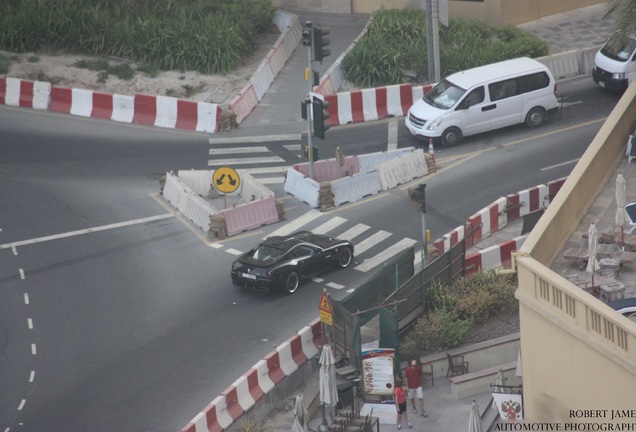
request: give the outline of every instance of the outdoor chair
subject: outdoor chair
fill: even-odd
[[[446,355],[447,355],[448,363],[447,377],[449,376],[461,375],[469,372],[469,362],[464,360],[464,355],[455,355],[453,356],[447,352]]]
[[[433,364],[423,364],[421,365],[422,369],[422,375],[421,373],[422,382],[429,378],[431,379],[431,385],[434,385]],[[426,367],[427,369],[424,368]]]

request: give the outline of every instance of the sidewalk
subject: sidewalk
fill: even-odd
[[[295,50],[285,66],[259,104],[246,118],[238,129],[231,132],[235,136],[252,135],[257,127],[260,135],[287,133],[297,133],[306,132],[306,123],[300,118],[300,103],[309,89],[309,84],[304,78],[304,72],[308,65],[307,52],[305,47],[299,46]],[[531,22],[518,25],[517,27],[548,42],[550,54],[601,45],[612,33],[614,20],[610,18],[603,19],[606,9],[606,4],[598,4],[566,13],[557,14]],[[321,64],[313,61],[312,68],[322,75],[357,38],[369,20],[369,16],[360,14],[346,15],[311,13],[289,10],[289,12],[298,15],[300,22],[310,21],[330,29],[330,33],[327,37],[332,42],[328,47],[332,54]]]

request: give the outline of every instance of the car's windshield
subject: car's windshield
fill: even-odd
[[[266,245],[260,245],[253,250],[252,250],[249,256],[255,260],[265,263],[269,263],[274,262],[281,258],[285,252],[284,250],[273,247]]]
[[[627,37],[618,32],[613,34],[601,50],[602,54],[614,60],[625,62],[629,60],[631,55],[636,47],[636,40],[631,37]]]
[[[447,110],[454,106],[458,101],[464,95],[466,91],[444,79],[439,83],[424,96],[423,99],[428,104],[438,108]]]

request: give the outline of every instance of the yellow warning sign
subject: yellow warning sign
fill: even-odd
[[[325,290],[321,298],[319,305],[319,310],[320,320],[326,324],[333,325],[333,311],[331,306],[329,300],[326,290]]]
[[[237,172],[233,169],[229,167],[224,166],[219,168],[214,171],[212,179],[214,187],[221,192],[226,193],[231,193],[237,190],[240,184],[240,178]]]

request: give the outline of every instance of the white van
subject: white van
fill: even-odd
[[[432,138],[443,146],[448,147],[459,144],[464,136],[468,136],[524,122],[530,127],[538,127],[546,121],[548,113],[557,111],[556,83],[549,69],[538,61],[528,58],[518,58],[475,68],[450,75],[435,86],[409,109],[405,123],[411,134],[424,138]]]
[[[617,32],[613,34],[600,50],[595,54],[595,65],[593,69],[592,75],[594,82],[601,86],[609,89],[622,91],[626,89],[636,76],[636,36],[632,35],[628,37]]]

